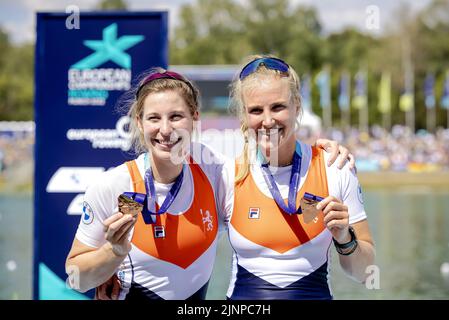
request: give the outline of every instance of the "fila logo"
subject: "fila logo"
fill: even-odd
[[[157,238],[165,238],[165,231],[164,226],[154,226],[154,237]]]
[[[260,217],[260,208],[249,208],[248,217],[250,219],[259,219]]]
[[[200,209],[200,212],[202,216],[202,221],[204,226],[205,225],[207,224],[207,226],[206,230],[208,231],[212,231],[213,229],[213,224],[211,215],[209,211],[210,210],[206,210],[205,209],[204,214],[202,209]]]

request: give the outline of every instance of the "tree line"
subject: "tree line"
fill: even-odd
[[[332,88],[332,113],[336,124],[339,120],[338,97],[338,85],[341,73],[348,72],[353,76],[362,69],[367,71],[367,93],[370,124],[381,123],[381,113],[377,110],[378,88],[382,72],[389,71],[392,75],[392,123],[404,123],[404,114],[398,107],[399,98],[404,86],[404,44],[408,44],[410,60],[413,66],[416,116],[416,128],[426,128],[423,88],[427,73],[435,74],[435,92],[437,99],[441,96],[442,84],[445,73],[449,68],[449,0],[434,0],[421,11],[414,13],[403,3],[391,17],[383,16],[380,7],[380,27],[383,33],[377,36],[362,30],[348,28],[338,32],[326,33],[316,8],[293,4],[287,0],[248,0],[243,4],[237,0],[197,0],[181,7],[175,29],[170,34],[169,64],[239,64],[245,56],[256,53],[272,53],[286,60],[301,74],[316,75],[326,65],[330,67]],[[12,45],[5,32],[0,30],[0,120],[29,120],[33,118],[33,56],[34,44]],[[104,0],[96,7],[107,9],[126,9],[126,2]],[[312,92],[313,110],[321,116],[318,91],[315,86]],[[441,109],[437,102],[437,125],[446,125],[446,111]],[[358,110],[352,109],[351,122],[357,122]],[[368,15],[363,10],[360,15]]]

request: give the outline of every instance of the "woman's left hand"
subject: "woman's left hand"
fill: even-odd
[[[335,162],[338,156],[337,168],[341,169],[347,161],[349,161],[349,168],[352,169],[355,167],[355,159],[353,155],[349,151],[347,148],[339,144],[337,141],[325,139],[317,139],[315,143],[316,146],[321,148],[325,150],[326,152],[331,153],[327,164],[329,166]]]
[[[327,229],[331,232],[334,239],[339,243],[346,243],[350,241],[351,237],[349,231],[349,218],[348,207],[336,198],[332,196],[329,196],[317,204],[317,209],[323,211],[324,217],[324,223]]]
[[[98,300],[117,300],[120,292],[121,287],[120,282],[116,274],[114,274],[111,278],[104,283],[100,285],[96,288],[95,295],[95,299]]]

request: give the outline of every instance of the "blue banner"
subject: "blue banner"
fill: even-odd
[[[441,98],[441,107],[444,109],[449,110],[449,71],[447,71],[443,86],[443,90]]]
[[[435,106],[434,85],[435,81],[434,76],[433,74],[428,74],[425,79],[424,86],[424,95],[425,105],[427,109],[433,109]]]
[[[345,110],[345,111],[349,110],[350,104],[350,75],[346,72],[345,72],[341,74],[341,76],[339,84],[339,93],[338,104],[341,111]]]
[[[312,107],[311,98],[311,93],[310,78],[309,74],[305,74],[302,78],[300,89],[300,93],[302,100],[302,107],[304,110],[308,110],[310,111]]]
[[[330,73],[328,69],[324,68],[323,70],[318,73],[315,79],[315,82],[319,89],[320,95],[320,105],[323,109],[330,108],[331,106],[331,90],[330,85],[331,87],[330,78]]]
[[[81,299],[86,297],[66,287],[65,260],[71,246],[81,215],[87,224],[91,217],[89,211],[83,212],[83,194],[87,186],[103,171],[128,159],[129,139],[128,129],[129,119],[120,115],[116,109],[118,99],[133,85],[138,74],[154,66],[167,67],[168,34],[167,12],[127,12],[99,13],[80,13],[78,24],[70,25],[67,19],[75,19],[64,13],[37,13],[37,35],[35,57],[35,111],[36,133],[35,158],[35,206],[33,288],[33,299]]]

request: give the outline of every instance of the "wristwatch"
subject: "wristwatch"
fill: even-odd
[[[342,255],[349,255],[353,253],[356,249],[358,245],[357,239],[355,233],[355,232],[352,226],[348,226],[350,227],[348,228],[351,238],[352,239],[348,242],[343,244],[338,243],[333,237],[333,241],[337,252]]]

